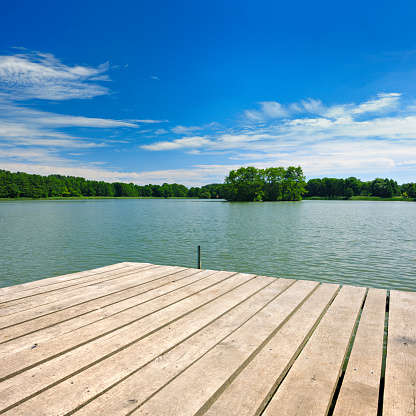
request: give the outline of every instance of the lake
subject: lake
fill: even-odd
[[[0,288],[38,279],[90,269],[123,261],[146,262],[157,264],[197,267],[197,246],[202,245],[202,268],[243,272],[271,276],[416,291],[416,204],[409,202],[332,201],[277,202],[259,203],[230,203],[212,200],[137,200],[12,201],[0,202]]]

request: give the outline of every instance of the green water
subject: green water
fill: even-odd
[[[416,291],[416,204],[403,202],[338,201],[320,201],[253,203],[229,203],[217,201],[197,200],[77,200],[73,201],[13,201],[0,203],[0,288],[29,281],[93,268],[124,261],[197,267],[197,245],[202,246],[202,268],[236,271],[263,275]]]

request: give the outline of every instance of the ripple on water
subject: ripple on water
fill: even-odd
[[[0,203],[0,261],[2,265],[0,286],[7,286],[33,280],[92,268],[123,261],[134,261],[195,267],[197,262],[197,246],[202,245],[202,267],[211,269],[235,271],[280,277],[317,280],[326,282],[416,291],[416,238],[409,233],[409,224],[416,223],[415,204],[395,202],[310,201],[298,203],[225,203],[213,201],[181,200],[97,200],[93,201],[25,201]]]

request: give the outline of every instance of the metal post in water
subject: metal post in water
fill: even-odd
[[[201,269],[201,248],[199,244],[198,247],[198,269]]]

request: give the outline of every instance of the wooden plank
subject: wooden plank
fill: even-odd
[[[385,320],[386,301],[387,291],[378,289],[369,289],[348,363],[347,367],[333,415],[336,416],[347,416],[351,415],[364,416],[377,415],[383,351],[383,344]]]
[[[172,268],[167,266],[137,271],[132,271],[113,280],[101,282],[95,282],[87,287],[72,289],[68,292],[64,292],[58,291],[51,294],[42,294],[42,298],[33,300],[33,307],[10,315],[0,317],[0,328],[4,329],[34,320],[40,317],[52,314],[75,305],[78,305],[90,300],[107,296],[112,293],[129,290],[133,287],[138,286],[153,280],[158,279],[167,275],[171,275],[187,269],[181,268]],[[27,301],[28,305],[32,301]]]
[[[86,302],[58,312],[37,319],[23,325],[30,325],[28,329],[33,329],[27,334],[3,343],[0,352],[0,359],[7,355],[14,354],[33,345],[42,343],[52,338],[62,335],[116,314],[164,295],[175,291],[180,288],[191,284],[215,273],[215,271],[191,269],[186,269],[184,271],[157,279],[132,288],[127,291],[117,292],[113,294]],[[36,334],[35,330],[32,326],[36,326]]]
[[[322,284],[306,301],[301,307],[264,347],[259,353],[238,376],[208,410],[204,415],[211,416],[249,416],[260,415],[302,348],[339,289],[339,285],[327,284]]]
[[[76,416],[98,415],[119,416],[124,415],[133,410],[146,400],[155,392],[159,390],[205,354],[212,348],[237,329],[279,295],[294,281],[284,279],[278,279],[222,316],[186,340],[164,354],[157,357],[147,365],[103,394],[99,396],[75,413]]]
[[[128,280],[123,280],[120,284],[108,286],[103,285],[97,290],[82,290],[81,294],[77,296],[52,302],[8,317],[0,318],[0,322],[6,323],[9,318],[9,325],[0,330],[0,343],[6,341],[3,336],[7,335],[8,340],[27,334],[86,313],[100,305],[111,304],[113,298],[126,299],[130,298],[135,293],[140,294],[146,291],[146,288],[156,285],[156,288],[162,282],[167,280],[171,281],[197,273],[197,269],[186,269],[178,271],[170,269],[163,269],[158,269],[146,270],[138,274],[130,275]]]
[[[44,280],[48,281],[48,283],[42,285],[43,281],[30,282],[26,285],[30,283],[38,283],[30,287],[25,287],[25,284],[0,289],[0,310],[3,310],[5,307],[4,303],[9,303],[11,304],[18,303],[24,306],[24,300],[29,297],[40,294],[63,289],[67,289],[74,286],[78,286],[84,283],[105,278],[108,276],[115,275],[131,270],[144,268],[152,266],[157,266],[147,263],[138,263],[135,265],[122,264],[124,266],[115,268],[110,266],[101,269],[78,273],[76,274],[76,278],[74,278],[70,275],[59,276]],[[5,289],[11,289],[8,291]]]
[[[15,313],[29,309],[58,300],[78,295],[81,291],[90,290],[94,287],[110,286],[112,283],[116,284],[122,279],[131,275],[151,269],[153,270],[172,266],[164,266],[148,265],[150,266],[136,267],[137,266],[126,267],[121,270],[113,271],[99,274],[98,276],[93,275],[84,280],[80,283],[71,285],[63,288],[49,291],[42,290],[37,293],[33,293],[29,296],[5,302],[0,305],[2,317]],[[34,289],[36,292],[38,289]]]
[[[26,415],[36,408],[36,415],[60,415],[74,410],[98,394],[117,383],[168,350],[174,347],[214,320],[252,295],[271,283],[270,279],[255,278],[251,275],[237,275],[222,284],[223,290],[219,288],[220,284],[208,290],[213,298],[208,303],[201,301],[202,293],[195,297],[193,308],[179,317],[167,308],[160,313],[160,319],[146,320],[152,331],[144,336],[144,330],[124,331],[123,336],[113,337],[98,345],[89,344],[45,364],[40,368],[35,368],[15,377],[19,380],[18,384],[24,392],[17,392],[15,388],[16,382],[12,383],[8,380],[2,383],[9,386],[0,393],[0,409],[7,403],[16,403],[16,396],[20,396],[19,405],[8,410],[8,415]],[[124,347],[108,354],[108,343],[118,344],[123,343]],[[224,292],[226,283],[234,283],[234,288]],[[107,354],[98,361],[94,358],[103,354]],[[26,401],[20,401],[33,395],[37,394]],[[60,380],[59,384],[54,385],[54,380]],[[195,311],[195,306],[199,300],[199,306]],[[186,299],[184,303],[189,303],[190,299]],[[129,341],[136,338],[133,343]]]
[[[228,337],[218,344],[209,352],[131,414],[136,415],[176,415],[187,416],[203,414],[216,399],[232,381],[274,335],[319,284],[311,281],[298,281]]]
[[[315,415],[325,415],[330,407],[331,401],[348,347],[351,336],[359,313],[366,289],[356,287],[344,286],[337,296],[285,378],[263,413],[266,416],[278,414],[296,416]]]
[[[86,288],[87,290],[94,285],[98,286],[99,285],[104,284],[108,285],[124,277],[140,272],[151,269],[160,269],[161,266],[153,265],[144,266],[142,267],[135,267],[137,266],[125,267],[120,270],[112,271],[90,276],[87,277],[77,284],[68,285],[62,288],[58,288],[50,291],[35,289],[30,292],[38,291],[38,293],[33,293],[25,297],[12,300],[0,304],[0,316],[3,318],[8,315],[34,308],[60,299],[68,298],[72,296],[76,296]]]
[[[383,410],[383,415],[388,416],[404,416],[416,414],[416,292],[401,292],[393,290],[390,294],[388,328],[387,356],[386,361],[385,384]]]
[[[7,294],[15,293],[20,296],[24,292],[31,289],[55,284],[59,282],[69,281],[84,277],[106,272],[124,268],[134,264],[123,262],[98,268],[74,273],[47,278],[24,283],[17,285],[1,288],[0,289],[0,299]]]
[[[200,306],[201,302],[208,301],[220,295],[224,291],[230,290],[252,278],[247,276],[243,276],[235,282],[228,280],[234,273],[226,272],[218,272],[202,280],[135,307],[85,326],[50,340],[44,343],[37,343],[36,338],[23,350],[2,359],[2,365],[0,369],[0,380],[9,377],[57,356],[68,352],[93,341],[96,346],[96,354],[105,354],[105,350],[115,351],[123,345],[122,336],[131,342],[147,333],[157,329],[157,325],[169,322],[171,315],[179,317],[196,307]],[[38,344],[35,349],[31,348],[34,344]],[[101,346],[102,342],[106,346]]]

